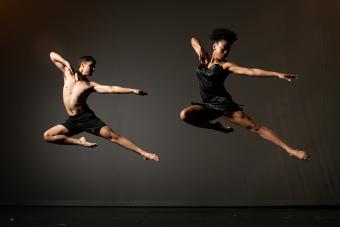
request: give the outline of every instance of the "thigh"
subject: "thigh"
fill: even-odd
[[[57,125],[53,127],[52,127],[45,132],[45,134],[52,135],[50,136],[57,135],[69,135],[69,130],[64,126],[60,124]]]
[[[190,117],[194,117],[199,118],[210,121],[211,120],[213,120],[223,115],[223,112],[208,108],[202,105],[192,105],[182,110]]]
[[[187,112],[194,113],[202,111],[202,110],[207,107],[205,107],[201,105],[191,105],[187,107],[182,110],[183,111]]]

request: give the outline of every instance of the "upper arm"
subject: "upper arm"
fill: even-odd
[[[199,40],[193,37],[191,39],[191,44],[193,48],[199,57],[200,62],[204,64],[207,64],[209,61],[210,60],[207,52],[202,45]]]
[[[225,62],[223,66],[231,72],[236,74],[240,74],[244,75],[253,76],[254,74],[254,73],[253,69],[245,67],[242,67],[230,62]]]
[[[102,85],[95,82],[91,82],[93,86],[94,91],[98,93],[111,93],[112,91],[112,86]]]

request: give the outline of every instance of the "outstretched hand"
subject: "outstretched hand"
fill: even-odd
[[[134,94],[142,96],[149,94],[141,90],[135,89],[133,91]]]
[[[299,77],[299,75],[289,74],[280,73],[279,75],[278,73],[278,78],[286,80],[290,82],[293,80],[298,79]]]

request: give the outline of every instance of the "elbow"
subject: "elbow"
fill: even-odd
[[[196,39],[192,37],[191,40],[191,42],[190,42],[192,46],[194,46],[195,40]]]
[[[256,69],[250,69],[247,73],[248,76],[257,76],[257,72]]]
[[[194,37],[191,37],[191,44],[194,45],[198,43],[198,39]]]
[[[54,52],[50,52],[50,56],[49,54],[51,60],[53,61],[55,59],[56,53]]]
[[[108,92],[112,94],[119,93],[117,91],[117,87],[115,86],[111,86]]]

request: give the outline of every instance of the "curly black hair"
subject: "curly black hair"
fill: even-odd
[[[231,43],[231,44],[237,40],[237,34],[233,31],[231,29],[221,28],[215,28],[210,35],[210,39],[215,42],[217,42],[221,40],[225,40]]]

